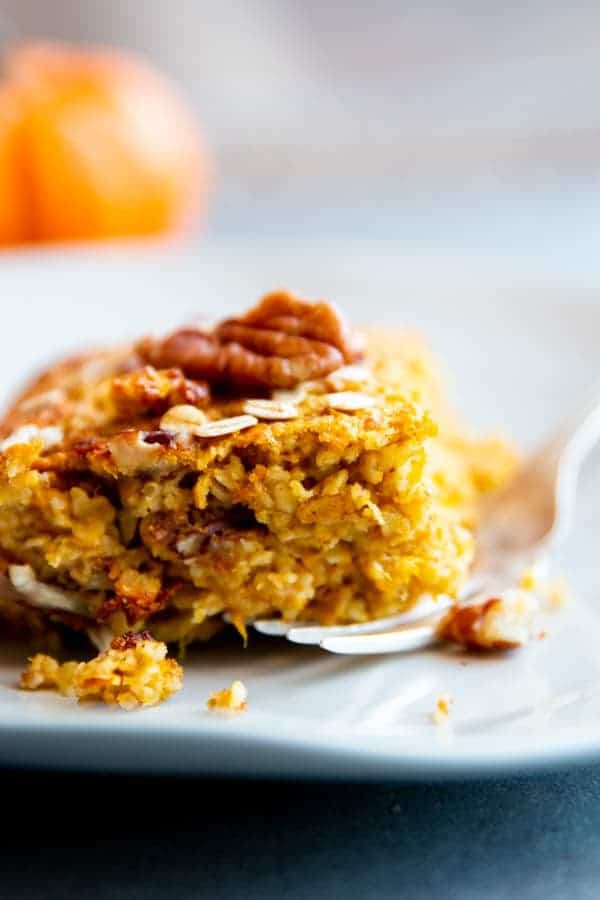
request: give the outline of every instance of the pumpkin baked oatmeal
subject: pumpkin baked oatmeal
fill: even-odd
[[[458,594],[473,557],[473,530],[482,496],[509,478],[515,464],[514,452],[499,440],[473,438],[449,409],[437,368],[421,340],[407,332],[354,332],[329,303],[310,303],[276,291],[245,314],[208,328],[186,327],[162,338],[145,338],[135,344],[67,359],[38,377],[17,400],[3,420],[0,432],[0,555],[4,585],[0,601],[5,621],[43,630],[50,622],[85,631],[104,649],[114,635],[146,629],[159,641],[187,643],[212,636],[229,620],[244,634],[246,623],[258,617],[303,618],[330,624],[364,621],[406,609],[423,595]]]

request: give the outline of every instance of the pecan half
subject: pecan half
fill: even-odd
[[[362,343],[348,327],[336,309],[326,302],[310,303],[281,291],[269,294],[244,316],[223,321],[211,332],[188,328],[180,329],[162,340],[145,339],[137,347],[137,351],[146,362],[158,367],[178,366],[191,378],[200,378],[241,387],[291,388],[304,381],[322,377],[346,364],[358,361],[364,354]]]
[[[146,366],[133,372],[115,377],[111,384],[112,397],[118,413],[124,417],[152,415],[157,415],[175,405],[184,404],[195,406],[203,406],[209,401],[209,386],[204,382],[193,381],[186,378],[180,368],[174,367],[158,370],[151,366]]]

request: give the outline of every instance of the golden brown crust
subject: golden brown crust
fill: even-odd
[[[144,363],[129,345],[115,349],[93,351],[73,355],[57,362],[34,378],[14,400],[0,422],[0,437],[5,437],[24,423],[34,422],[40,426],[56,424],[73,415],[75,409],[82,401],[86,402],[91,385],[103,379],[118,377],[141,367]]]

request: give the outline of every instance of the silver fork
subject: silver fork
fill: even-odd
[[[541,447],[527,459],[508,486],[485,503],[476,539],[477,551],[471,578],[459,601],[460,605],[476,603],[514,586],[525,568],[547,564],[551,555],[568,534],[573,520],[577,483],[582,463],[600,438],[600,385],[576,414],[567,419]],[[333,653],[362,655],[408,651],[428,646],[440,641],[438,627],[447,610],[456,603],[446,596],[434,600],[426,598],[406,613],[365,623],[343,626],[320,626],[316,623],[301,621],[286,622],[280,619],[256,620],[252,626],[262,634],[284,636],[293,643],[317,645]]]

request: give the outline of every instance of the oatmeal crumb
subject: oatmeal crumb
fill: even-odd
[[[450,694],[442,694],[437,698],[436,705],[432,713],[433,722],[437,725],[442,725],[447,723],[449,719],[452,705],[453,705],[454,701]]]
[[[176,661],[167,658],[167,648],[164,643],[154,640],[146,631],[140,634],[130,633],[115,638],[108,649],[87,662],[72,661],[61,664],[52,657],[41,654],[34,656],[21,676],[20,687],[27,690],[53,689],[81,700],[93,700],[130,710],[140,706],[151,706],[162,702],[182,687],[183,670]]]
[[[555,578],[547,580],[540,585],[538,589],[539,594],[544,604],[544,608],[550,611],[559,611],[567,608],[573,604],[573,595],[570,586],[566,580],[562,578]]]
[[[519,587],[525,590],[534,591],[538,587],[539,579],[535,567],[531,566],[522,573],[519,582]]]
[[[571,605],[573,598],[571,588],[565,578],[554,576],[548,576],[537,567],[533,566],[522,572],[519,582],[519,587],[523,590],[530,592],[538,597],[545,611],[556,611],[561,610]]]
[[[20,676],[19,687],[24,690],[41,690],[46,689],[55,690],[66,695],[73,695],[73,675],[78,664],[74,662],[59,663],[54,657],[42,653],[38,653],[29,659],[27,666]]]
[[[230,687],[214,693],[208,700],[208,708],[215,710],[224,710],[234,712],[242,712],[246,710],[248,693],[246,687],[242,681],[235,680]]]

